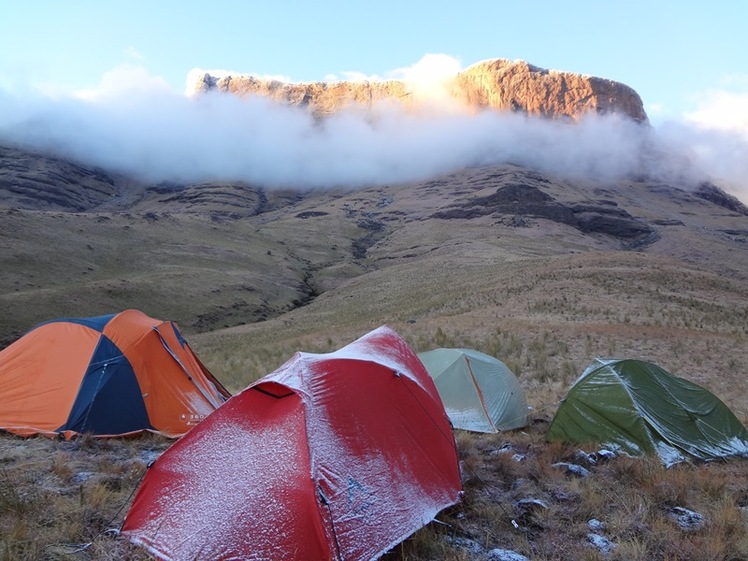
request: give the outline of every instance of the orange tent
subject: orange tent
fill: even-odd
[[[54,436],[60,434],[67,438],[84,433],[100,436],[117,436],[146,431],[156,432],[172,437],[179,437],[226,401],[231,395],[210,373],[192,351],[173,322],[154,319],[137,310],[127,310],[117,314],[88,318],[51,320],[36,327],[0,353],[0,429],[24,436],[39,434]]]

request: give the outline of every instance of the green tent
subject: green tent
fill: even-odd
[[[596,443],[615,448],[619,451],[634,456],[657,453],[667,466],[687,459],[710,460],[735,456],[748,457],[748,431],[724,403],[703,387],[672,375],[653,363],[633,359],[619,360],[596,359],[584,372],[570,390],[557,412],[546,434],[546,440],[579,443]]]
[[[449,418],[454,428],[472,431],[493,433],[525,426],[527,422],[527,405],[525,395],[513,373],[503,362],[489,355],[471,349],[457,349],[442,348],[419,353],[419,357],[433,379]]]

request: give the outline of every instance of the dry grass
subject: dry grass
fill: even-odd
[[[487,435],[456,431],[464,488],[463,501],[438,515],[438,520],[417,532],[384,557],[385,561],[477,561],[494,548],[511,549],[537,561],[564,560],[731,561],[748,558],[748,461],[717,462],[703,465],[683,464],[667,470],[654,458],[635,459],[622,457],[588,466],[591,475],[582,479],[552,465],[558,462],[580,462],[576,448],[544,442],[545,418],[536,416],[526,430]],[[117,529],[149,460],[168,447],[170,441],[149,435],[127,440],[100,440],[85,438],[70,442],[40,438],[24,439],[8,436],[0,437],[0,560],[78,560],[151,559],[148,555],[118,538],[110,529]],[[689,531],[681,529],[670,516],[670,507],[686,507],[705,516],[704,528]],[[600,520],[604,528],[599,532],[616,545],[607,557],[592,547],[587,539],[590,519]],[[524,499],[541,499],[546,507],[523,509],[519,503]]]
[[[499,357],[521,375],[525,371],[544,371],[547,380],[556,379],[559,371],[576,372],[597,356],[625,355],[658,361],[671,371],[703,383],[715,377],[710,372],[738,376],[748,348],[748,286],[744,280],[725,278],[651,255],[610,252],[526,260],[512,263],[487,261],[470,267],[454,265],[443,259],[421,261],[416,265],[390,267],[369,273],[317,298],[309,305],[263,323],[192,336],[190,341],[218,377],[239,388],[276,368],[297,350],[322,351],[333,349],[386,322],[394,327],[419,351],[433,346],[468,345]]]
[[[70,442],[48,439],[43,437],[26,439],[5,435],[0,441],[0,559],[9,561],[95,559],[105,561],[122,559],[145,560],[151,557],[121,540],[114,539],[112,530],[117,530],[132,494],[145,472],[147,463],[170,444],[168,440],[153,436],[131,439],[103,440],[85,437]]]
[[[480,561],[493,548],[512,549],[535,561],[571,560],[730,561],[748,558],[748,461],[678,466],[667,471],[656,460],[619,458],[592,467],[589,478],[575,478],[552,466],[559,461],[575,461],[576,449],[544,442],[544,432],[560,400],[586,365],[596,356],[629,356],[656,361],[673,373],[707,386],[727,403],[744,423],[748,420],[748,388],[745,383],[746,346],[744,284],[676,266],[666,282],[680,297],[652,302],[667,270],[654,274],[645,265],[652,257],[631,254],[615,259],[603,254],[580,256],[564,262],[530,261],[517,265],[498,279],[489,266],[490,283],[462,271],[461,302],[437,287],[451,279],[451,273],[381,293],[376,279],[325,296],[276,320],[193,336],[190,341],[208,367],[234,392],[279,366],[297,351],[329,352],[385,322],[393,326],[417,352],[438,347],[470,347],[499,357],[516,372],[532,407],[532,424],[525,430],[487,436],[457,431],[465,491],[462,503],[440,514],[439,519],[407,539],[384,558],[388,561]],[[106,531],[119,525],[148,460],[170,443],[154,437],[104,441],[86,438],[70,442],[2,436],[0,446],[0,560],[84,560],[149,559],[146,554]],[[682,531],[669,516],[671,506],[690,508],[706,517],[703,529]],[[604,524],[600,533],[616,545],[606,557],[587,542],[591,518]],[[639,266],[642,278],[617,286],[613,269]],[[523,512],[518,500],[541,499],[548,507]],[[660,324],[654,326],[649,309],[657,310]],[[600,278],[588,275],[585,269],[594,268]],[[555,292],[555,304],[542,304]],[[696,302],[711,301],[703,310]],[[699,309],[699,322],[691,317]]]
[[[9,251],[2,254],[0,340],[5,341],[49,317],[97,315],[135,306],[156,317],[177,320],[201,360],[234,393],[280,366],[297,351],[329,353],[383,324],[390,324],[417,352],[439,347],[470,347],[500,358],[516,373],[532,407],[532,423],[526,430],[494,435],[456,434],[463,470],[464,500],[386,555],[386,561],[480,561],[493,548],[512,549],[535,561],[572,560],[734,561],[748,559],[748,461],[678,466],[667,471],[655,460],[620,458],[592,466],[589,478],[575,478],[552,466],[555,462],[575,460],[576,449],[543,442],[543,434],[559,402],[584,368],[597,356],[647,359],[714,392],[748,425],[748,262],[744,242],[725,231],[746,231],[745,217],[694,199],[684,191],[677,198],[640,183],[573,185],[553,180],[542,188],[566,202],[608,199],[637,217],[682,224],[658,227],[659,241],[641,251],[622,251],[618,240],[583,234],[571,227],[530,218],[525,228],[510,227],[500,216],[450,221],[431,220],[431,213],[473,193],[496,191],[495,170],[471,170],[445,178],[442,188],[423,184],[366,189],[353,193],[293,198],[280,210],[235,220],[149,207],[147,213],[75,213],[4,210],[0,229]],[[149,559],[107,530],[118,526],[149,459],[171,443],[154,437],[102,441],[84,438],[73,442],[0,436],[0,561]],[[691,508],[705,516],[705,526],[688,532],[679,528],[668,515],[672,506]],[[601,533],[617,546],[606,556],[588,544],[590,518],[603,523]],[[369,233],[360,223],[379,220],[383,227],[363,258],[352,256],[352,247]],[[541,499],[547,507],[522,511],[518,500]],[[321,211],[327,214],[300,220],[300,211]],[[318,295],[305,306],[297,305],[310,290]]]
[[[613,559],[618,560],[734,560],[748,558],[748,517],[746,499],[748,488],[748,466],[745,461],[680,466],[667,470],[656,459],[634,459],[622,457],[589,467],[591,474],[585,478],[576,477],[551,466],[558,461],[578,462],[576,449],[542,443],[543,422],[524,431],[492,436],[457,434],[465,481],[465,498],[459,506],[444,513],[439,517],[444,524],[431,524],[385,558],[392,561],[424,561],[432,559],[481,559],[486,552],[496,548],[511,549],[537,560]],[[669,514],[672,506],[689,508],[702,514],[706,521],[704,528],[688,531],[680,528]],[[600,520],[603,530],[598,532],[615,544],[615,548],[605,557],[587,541],[590,519]],[[546,506],[527,510],[519,507],[521,499],[540,499]]]

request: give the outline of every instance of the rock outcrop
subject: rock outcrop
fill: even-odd
[[[486,109],[517,112],[548,118],[563,118],[575,120],[587,114],[619,114],[640,122],[647,122],[647,116],[640,97],[633,89],[621,83],[601,78],[540,68],[523,61],[511,61],[504,59],[493,59],[474,64],[450,80],[440,83],[438,87],[442,96],[470,110],[477,111]],[[219,78],[205,73],[198,81],[195,87],[196,92],[220,91],[240,96],[259,95],[281,103],[307,108],[320,118],[344,109],[359,107],[370,109],[379,102],[396,102],[410,109],[423,105],[425,100],[418,86],[402,81],[383,81],[290,83],[264,80],[251,76],[225,76]]]
[[[0,208],[25,208],[43,210],[58,210],[78,212],[87,211],[109,200],[119,193],[114,176],[100,169],[77,164],[62,158],[0,145]]]
[[[502,223],[515,226],[527,225],[526,218],[540,218],[571,226],[586,234],[603,234],[620,240],[626,249],[637,249],[650,244],[657,240],[656,230],[644,221],[633,216],[614,202],[604,200],[581,202],[574,204],[563,203],[541,190],[537,176],[532,174],[518,174],[517,180],[504,182],[492,195],[477,197],[459,197],[451,204],[435,213],[430,217],[444,220],[455,219],[470,219],[482,216],[492,216],[502,219]]]
[[[647,116],[641,99],[635,90],[621,83],[602,78],[539,68],[522,61],[509,61],[504,58],[477,63],[456,76],[453,95],[467,104],[476,107],[525,112],[529,114],[550,118],[567,117],[575,119],[587,113],[625,115],[639,122],[647,122]]]

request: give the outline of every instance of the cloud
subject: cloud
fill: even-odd
[[[748,76],[731,76],[721,84],[731,89],[710,90],[699,95],[696,109],[686,113],[680,121],[664,123],[661,127],[661,135],[672,149],[687,153],[694,164],[730,192],[748,203],[748,109]]]
[[[396,69],[388,73],[389,78],[400,80],[411,83],[437,83],[452,78],[457,74],[462,71],[462,64],[459,59],[445,54],[426,54],[416,63],[410,66]]]
[[[67,97],[17,96],[0,91],[0,141],[51,151],[86,163],[132,175],[149,182],[172,181],[185,183],[209,180],[241,180],[269,187],[280,186],[306,188],[341,186],[354,187],[422,179],[468,166],[513,163],[568,176],[593,176],[613,179],[646,172],[667,180],[687,183],[706,178],[709,172],[730,181],[731,189],[748,201],[745,182],[748,175],[739,155],[746,153],[745,139],[734,132],[717,129],[704,130],[686,121],[653,130],[616,117],[590,117],[572,125],[513,114],[486,112],[469,115],[456,112],[408,113],[395,109],[378,112],[375,119],[344,112],[319,122],[303,110],[275,104],[258,96],[244,99],[217,93],[190,97],[170,90],[161,79],[136,66],[122,66],[105,75],[97,87]],[[435,71],[428,60],[421,65],[403,70],[397,75],[436,84],[450,73]],[[703,166],[703,173],[684,163],[690,160]]]
[[[136,48],[132,46],[128,46],[124,51],[125,56],[134,60],[138,62],[141,62],[145,60],[145,58]]]
[[[397,80],[405,82],[412,93],[420,102],[435,105],[443,109],[460,110],[449,94],[448,89],[449,83],[463,68],[459,59],[445,54],[426,54],[417,62],[411,66],[403,67],[387,72],[384,76],[370,75],[355,71],[342,72],[340,77],[333,74],[326,76],[325,81],[331,82],[344,81],[355,82]]]
[[[458,111],[462,109],[453,99],[449,92],[449,84],[462,69],[462,64],[458,59],[444,54],[427,54],[414,65],[394,70],[389,75],[391,79],[401,80],[406,83],[413,94],[420,102],[429,104],[447,110]]]
[[[748,140],[748,90],[742,92],[718,91],[711,91],[703,95],[699,107],[694,111],[685,114],[686,121],[701,129],[725,131],[737,134]]]
[[[168,84],[164,79],[150,75],[143,67],[129,64],[123,64],[105,73],[100,82],[96,87],[78,90],[72,93],[73,97],[94,102],[105,100],[121,101],[129,104],[136,103],[146,103],[151,99],[160,95],[168,95],[170,88]]]

